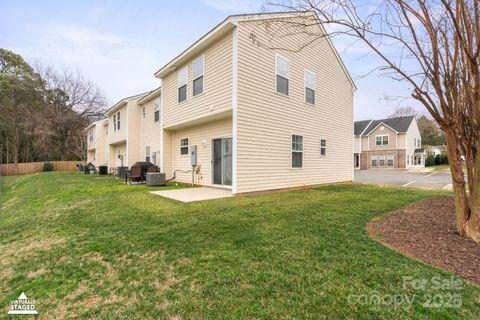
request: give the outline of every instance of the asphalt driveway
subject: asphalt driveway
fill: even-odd
[[[439,189],[452,190],[452,185],[450,172],[424,172],[403,170],[387,169],[371,169],[369,170],[355,170],[354,182],[361,183],[367,183],[383,185],[389,185],[405,187]]]

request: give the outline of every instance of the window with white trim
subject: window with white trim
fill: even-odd
[[[281,93],[279,94],[289,95],[289,82],[290,72],[289,61],[286,59],[276,54],[276,92]]]
[[[291,164],[292,168],[302,168],[303,166],[303,137],[302,135],[298,135],[292,134],[291,137],[291,151],[292,159]]]
[[[178,102],[186,101],[187,97],[187,85],[188,71],[187,67],[184,67],[177,72],[178,90]]]
[[[383,166],[381,167],[385,166],[385,155],[379,155],[378,158],[379,166]]]
[[[145,118],[146,116],[146,112],[145,107],[142,107],[142,117]]]
[[[204,75],[204,57],[202,56],[198,58],[192,63],[192,70],[193,82],[192,84],[193,96],[199,95],[199,94],[203,93]]]
[[[305,70],[305,101],[306,103],[314,105],[315,103],[315,97],[316,79],[316,75],[312,72],[308,70]]]
[[[154,122],[158,122],[159,121],[160,113],[160,109],[158,104],[155,104],[154,107]]]
[[[326,139],[320,139],[320,155],[322,156],[326,156],[326,147],[327,149]]]
[[[118,113],[114,114],[113,120],[114,130],[115,131],[120,130],[120,112],[116,112]]]
[[[377,146],[384,145],[388,145],[389,141],[389,136],[388,134],[386,135],[376,135],[376,144]]]
[[[387,166],[392,167],[394,166],[394,156],[393,154],[389,154],[388,156],[387,154]]]
[[[371,158],[371,165],[372,167],[376,167],[377,165],[377,157],[376,155],[372,155]]]
[[[189,143],[189,139],[187,138],[184,138],[180,139],[180,154],[183,155],[188,155],[189,151],[188,153]]]
[[[417,139],[417,148],[421,148],[421,139]]]
[[[150,156],[151,158],[150,151],[150,146],[146,146],[146,156],[145,160],[146,162],[150,162]]]

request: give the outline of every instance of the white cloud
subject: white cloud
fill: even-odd
[[[263,1],[261,0],[203,0],[204,4],[216,10],[224,12],[244,13],[247,12],[256,12],[261,10]]]
[[[148,39],[136,40],[117,34],[102,32],[77,25],[51,24],[42,26],[31,26],[32,40],[27,44],[9,49],[22,55],[30,62],[36,61],[40,57],[42,62],[60,69],[65,68],[80,70],[84,75],[104,89],[111,104],[124,97],[153,89],[160,84],[158,79],[154,78],[153,73],[172,56],[161,55],[162,50],[149,43]]]

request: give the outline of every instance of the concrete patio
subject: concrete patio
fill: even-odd
[[[190,202],[207,200],[218,199],[222,198],[233,197],[231,190],[227,189],[204,187],[200,187],[196,188],[191,188],[171,190],[157,191],[151,191],[150,193],[168,198],[182,202]]]

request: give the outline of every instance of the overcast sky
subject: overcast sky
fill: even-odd
[[[151,90],[159,85],[159,80],[153,77],[153,73],[230,14],[265,11],[262,0],[209,0],[169,1],[95,1],[3,0],[0,13],[0,47],[8,49],[20,54],[29,62],[38,61],[59,68],[79,69],[84,75],[102,88],[111,104],[127,96]],[[422,110],[416,102],[401,97],[408,97],[410,93],[408,86],[376,73],[363,77],[379,63],[373,55],[366,55],[369,50],[357,44],[352,45],[350,39],[333,38],[333,42],[343,59],[358,88],[355,97],[355,120],[384,117],[391,113],[396,106],[412,105]]]

